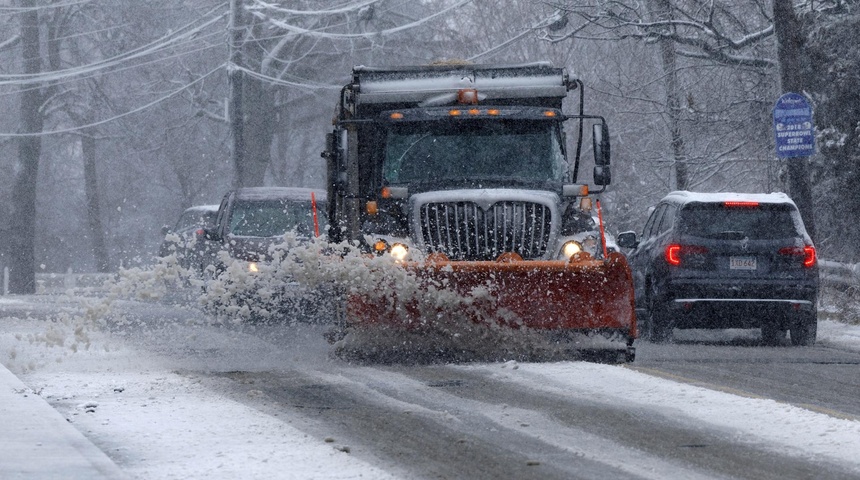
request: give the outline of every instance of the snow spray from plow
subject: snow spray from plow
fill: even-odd
[[[246,262],[222,256],[225,268],[205,279],[179,267],[171,256],[161,260],[152,273],[161,279],[143,282],[139,271],[123,289],[126,296],[135,296],[133,285],[147,285],[145,297],[155,298],[153,284],[165,283],[164,293],[175,289],[166,284],[185,283],[198,292],[193,300],[220,322],[316,323],[331,324],[329,336],[335,354],[348,360],[411,362],[477,360],[593,358],[603,361],[632,361],[634,353],[632,343],[636,330],[629,268],[623,255],[611,252],[605,260],[581,254],[570,261],[542,261],[464,262],[434,261],[399,263],[388,257],[372,256],[345,242],[332,244],[319,237],[306,242],[290,234],[269,249],[270,261],[258,263],[255,271],[248,270]]]

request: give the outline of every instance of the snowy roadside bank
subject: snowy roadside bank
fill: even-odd
[[[195,478],[218,479],[255,478],[318,479],[395,478],[383,470],[349,455],[349,447],[332,438],[312,437],[291,425],[292,419],[268,415],[203,387],[193,373],[182,373],[189,364],[134,348],[135,339],[87,332],[86,339],[74,337],[74,331],[66,331],[62,321],[33,317],[5,317],[0,339],[3,363],[37,394],[46,400],[101,449],[131,477],[144,479]],[[193,350],[212,348],[215,343],[236,340],[235,350],[242,347],[242,336],[236,333],[234,338],[200,335],[195,339],[189,330],[179,329],[187,338],[178,342]],[[0,307],[24,308],[34,312],[43,312],[47,305],[38,297],[0,298]],[[239,367],[285,359],[274,344],[268,352],[255,352],[258,358],[239,360]],[[221,359],[223,367],[229,367],[229,360]],[[253,388],[248,388],[248,396],[256,395]],[[160,341],[157,336],[144,341]]]

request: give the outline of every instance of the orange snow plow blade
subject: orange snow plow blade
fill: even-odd
[[[444,306],[446,296],[459,299],[461,303],[454,302],[454,310],[474,322],[553,332],[576,331],[580,332],[601,331],[618,332],[631,340],[637,336],[631,273],[625,257],[613,251],[605,260],[598,260],[586,255],[573,261],[500,261],[407,263],[402,266],[418,279],[418,294],[410,298],[373,298],[356,294],[350,295],[347,305],[347,323],[356,326],[386,325],[392,328],[408,330],[433,323]]]

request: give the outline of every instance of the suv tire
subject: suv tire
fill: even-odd
[[[664,299],[662,299],[655,286],[651,286],[649,296],[647,314],[647,322],[644,333],[649,340],[655,343],[665,343],[671,341],[672,337],[673,331],[667,305]]]
[[[790,338],[793,345],[798,346],[811,346],[815,343],[817,335],[817,323],[816,318],[812,315],[811,315],[790,325]]]
[[[761,337],[763,345],[768,346],[780,346],[786,335],[786,329],[782,327],[778,321],[765,321],[761,326]]]

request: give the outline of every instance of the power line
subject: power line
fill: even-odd
[[[391,28],[378,31],[353,34],[326,33],[321,31],[304,28],[290,24],[286,22],[272,19],[269,20],[273,25],[284,30],[297,34],[326,38],[333,39],[344,39],[372,37],[376,35],[387,35],[397,33],[420,25],[445,14],[452,10],[459,8],[468,3],[472,3],[472,0],[462,0],[456,4],[445,8],[439,11],[418,20],[406,24]]]
[[[175,59],[217,48],[223,48],[223,45],[217,44],[211,44],[197,48],[180,52],[150,60],[111,69],[108,73],[113,74],[158,63]],[[87,80],[101,75],[104,73],[97,70],[86,75],[70,77],[60,81],[52,82],[50,86],[60,86],[75,82]],[[42,88],[42,85],[34,85],[29,82],[21,82],[17,85],[25,85],[28,87],[12,90],[4,93],[0,93],[0,97],[16,95],[24,91]],[[219,31],[207,35],[203,38],[222,34],[224,33]],[[195,41],[200,39],[198,36]]]
[[[541,28],[544,28],[551,24],[555,19],[557,15],[557,12],[527,28],[518,34],[499,44],[487,50],[467,58],[470,61],[474,61],[480,58],[493,55],[517,42],[529,34]]]
[[[40,136],[44,136],[57,134],[70,133],[102,125],[134,114],[149,108],[159,103],[175,96],[216,73],[225,66],[222,64],[199,78],[166,95],[135,109],[123,113],[103,120],[88,124],[64,129],[45,131],[34,133],[6,133],[0,132],[0,138],[6,138],[11,137],[16,138]]]
[[[233,67],[241,71],[250,76],[258,79],[265,80],[273,84],[309,89],[321,89],[319,88],[337,90],[342,89],[342,85],[338,85],[318,83],[299,83],[273,77],[257,72],[251,70],[244,67],[234,65]]]
[[[187,30],[198,21],[195,21],[185,25],[173,32],[143,46],[113,57],[86,65],[63,70],[59,70],[32,75],[24,74],[0,75],[0,86],[30,84],[40,82],[47,82],[61,80],[65,78],[77,76],[110,68],[128,61],[146,56],[159,51],[182,40],[189,39],[207,27],[225,18],[228,12],[224,12],[196,27]]]
[[[143,46],[105,60],[64,70],[60,70],[37,75],[0,75],[0,86],[18,85],[36,88],[33,83],[53,81],[59,84],[92,77],[107,69],[115,72],[186,55],[216,47],[212,45],[167,57],[127,66],[118,66],[124,63],[158,52],[168,47],[180,45],[184,42],[196,41],[200,32],[225,17],[228,12],[224,12],[195,27],[199,20],[186,24],[175,31]],[[114,121],[139,112],[170,98],[211,76],[226,65],[221,65],[205,75],[154,101],[135,109],[113,117],[90,124],[63,129],[33,133],[0,133],[0,138],[27,137],[68,133],[90,128]],[[327,36],[337,38],[358,38],[370,35],[395,33],[421,24],[471,2],[471,0],[462,0],[456,4],[407,24],[376,32],[357,34],[329,34],[273,22],[279,26],[295,33]],[[250,76],[276,84],[307,89],[338,89],[340,86],[309,82],[297,82],[276,78],[241,67],[238,68]],[[206,14],[208,15],[227,4],[223,3]],[[369,1],[359,5],[366,6],[377,2]],[[206,36],[222,34],[217,32],[204,35]],[[70,5],[88,2],[77,2]]]
[[[32,7],[24,7],[0,6],[0,11],[7,15],[46,10],[79,5],[93,2],[90,0],[78,0],[76,1],[71,1],[63,3],[43,5]]]
[[[340,14],[354,12],[360,9],[380,2],[382,0],[369,0],[343,7],[326,10],[299,10],[286,8],[259,0],[254,0],[254,3],[261,6],[264,10],[291,15],[302,16],[315,16]],[[258,10],[258,8],[252,7],[247,10]]]

